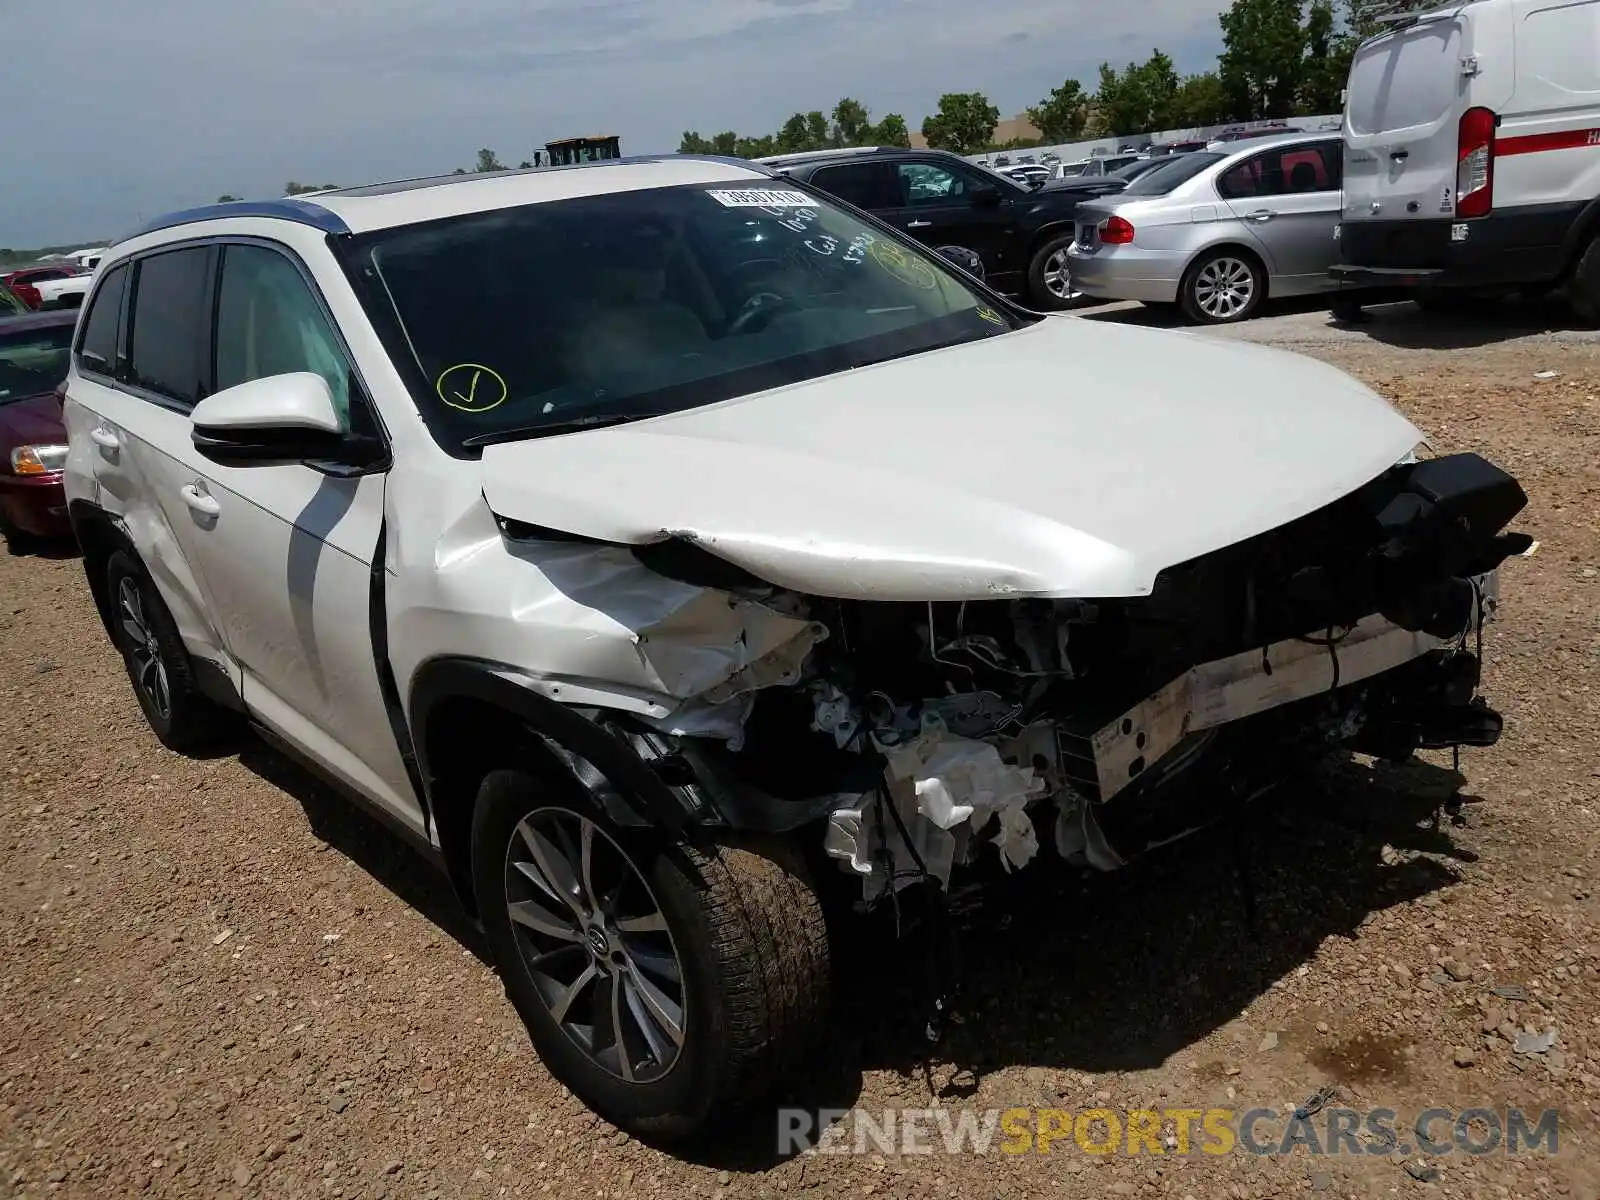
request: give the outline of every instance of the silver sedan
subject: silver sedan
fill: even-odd
[[[1335,135],[1290,134],[1239,142],[1223,150],[1190,153],[1144,175],[1119,194],[1078,207],[1076,239],[1068,254],[1073,288],[1092,298],[1180,305],[1193,321],[1214,324],[1241,320],[1251,316],[1265,298],[1304,295],[1338,287],[1327,271],[1336,258],[1335,230],[1340,216],[1342,144]]]

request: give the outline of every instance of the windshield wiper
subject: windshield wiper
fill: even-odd
[[[625,424],[656,414],[646,413],[600,413],[482,433],[465,438],[460,444],[465,448],[479,448],[502,443]]]

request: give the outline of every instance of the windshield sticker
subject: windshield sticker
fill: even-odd
[[[730,208],[759,208],[768,207],[784,209],[815,206],[815,201],[803,192],[788,190],[756,189],[711,189],[705,193],[724,206]]]
[[[938,287],[938,277],[932,266],[918,257],[892,242],[876,241],[867,248],[867,252],[874,262],[895,278],[911,286],[924,290],[932,290]]]
[[[1006,324],[1004,317],[997,311],[989,307],[979,305],[976,310],[976,314],[980,319],[996,325],[1002,326]]]
[[[509,392],[504,379],[492,369],[479,364],[465,363],[447,368],[436,380],[436,391],[442,401],[449,407],[472,414],[484,413],[495,409],[507,399]]]

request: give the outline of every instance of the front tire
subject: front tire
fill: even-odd
[[[1227,324],[1244,320],[1254,315],[1266,294],[1266,275],[1260,264],[1248,253],[1224,247],[1204,254],[1191,267],[1184,277],[1180,290],[1180,302],[1188,319],[1201,324]]]
[[[173,618],[143,566],[125,550],[112,552],[106,564],[106,579],[112,612],[111,631],[113,642],[122,655],[136,697],[152,730],[165,746],[180,753],[193,753],[215,742],[228,728],[228,714],[203,695],[197,684],[190,659]]]
[[[1071,235],[1051,239],[1039,248],[1030,261],[1028,276],[1029,299],[1038,311],[1063,311],[1079,306],[1088,298],[1073,288],[1070,273],[1070,262],[1067,251],[1075,240]]]
[[[660,1141],[681,1140],[762,1099],[806,1063],[826,1010],[830,984],[827,939],[818,897],[784,855],[737,848],[672,846],[655,834],[620,830],[595,808],[574,781],[550,779],[516,769],[491,772],[480,787],[474,818],[471,871],[484,928],[507,991],[547,1069],[592,1109],[626,1132]]]

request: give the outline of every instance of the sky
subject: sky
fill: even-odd
[[[470,168],[481,146],[513,165],[550,139],[584,133],[617,133],[625,154],[674,151],[683,131],[773,132],[791,112],[830,108],[844,94],[860,99],[875,117],[899,111],[914,130],[946,91],[982,91],[1009,117],[1072,76],[1092,87],[1100,61],[1123,65],[1161,47],[1184,73],[1211,68],[1220,49],[1217,0],[448,0],[0,0],[0,44],[7,47],[8,114],[0,122],[0,247],[26,247],[113,237],[159,214],[231,193],[256,198],[280,196],[286,181],[352,185]]]

